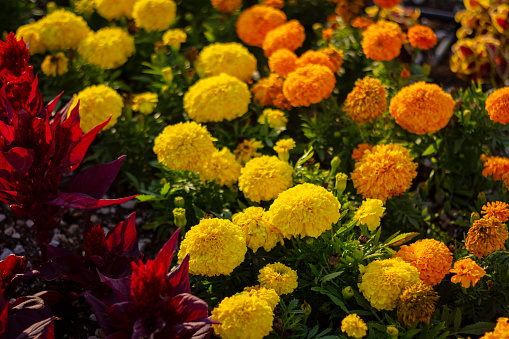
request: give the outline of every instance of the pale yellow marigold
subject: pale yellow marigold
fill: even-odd
[[[133,99],[132,109],[139,112],[143,114],[151,114],[157,106],[158,102],[158,98],[157,93],[146,92],[139,94],[135,95]]]
[[[69,114],[75,106],[79,103],[80,126],[84,133],[89,131],[96,126],[105,121],[111,116],[109,123],[102,129],[104,130],[108,129],[115,125],[122,112],[122,109],[124,105],[122,98],[114,89],[104,85],[94,85],[86,88],[73,97],[73,101],[69,110]]]
[[[385,145],[375,145],[372,150],[365,150],[364,155],[355,165],[355,168],[351,175],[354,186],[361,195],[365,198],[376,198],[381,200],[385,203],[387,199],[393,196],[399,195],[406,191],[411,185],[413,179],[418,174],[415,170],[417,167],[417,163],[413,162],[409,151],[401,145],[392,143]]]
[[[272,330],[274,318],[274,314],[271,308],[267,302],[255,296],[252,296],[246,293],[239,293],[222,300],[217,307],[212,310],[211,315],[211,319],[219,323],[212,325],[216,334],[225,339],[261,339],[268,335]]]
[[[411,45],[418,48],[422,50],[427,50],[435,46],[437,42],[437,38],[433,30],[429,27],[422,25],[414,25],[408,29],[408,34],[407,32],[408,39]]]
[[[264,155],[250,160],[241,171],[239,179],[239,188],[248,199],[257,202],[271,200],[275,198],[282,192],[292,186],[293,182],[293,168],[286,162],[279,160],[277,157]]]
[[[290,73],[283,85],[283,93],[293,107],[298,107],[303,106],[307,107],[313,104],[318,103],[330,96],[335,87],[336,81],[334,74],[328,67],[320,65],[311,64],[301,68],[297,68],[294,72]]]
[[[502,223],[495,217],[489,217],[487,218],[482,218],[474,222],[473,226],[468,231],[465,244],[468,251],[479,257],[483,257],[488,255],[495,251],[505,249],[505,242],[509,236],[506,224]]]
[[[433,286],[440,283],[447,274],[448,274],[452,264],[452,254],[446,245],[442,242],[432,239],[424,239],[415,242],[409,245],[403,245],[399,251],[393,257],[400,257],[407,262],[411,264],[419,270],[421,280],[430,285]]]
[[[238,36],[245,44],[253,46],[262,47],[263,42],[267,33],[277,27],[285,23],[287,20],[286,14],[280,10],[269,6],[259,5],[255,5],[243,11],[239,16],[236,23],[236,31]]]
[[[393,22],[389,22],[381,20],[369,26],[362,32],[363,38],[361,43],[363,51],[367,58],[379,61],[389,61],[399,56],[404,40],[404,36],[399,25]]]
[[[28,46],[30,55],[37,54],[42,54],[46,52],[47,48],[41,41],[41,35],[43,26],[42,26],[39,21],[33,23],[21,26],[17,29],[16,34],[17,38],[23,38],[23,40]]]
[[[333,72],[335,72],[336,68],[335,64],[332,61],[330,57],[326,54],[321,52],[320,50],[316,51],[312,50],[308,50],[299,57],[295,64],[297,68],[300,68],[311,64],[320,65],[324,66],[328,68]]]
[[[385,89],[380,80],[367,76],[362,79],[357,80],[353,89],[348,95],[345,101],[343,109],[346,115],[350,117],[355,122],[359,124],[363,124],[367,122],[373,122],[374,119],[381,117],[387,106],[387,94]]]
[[[389,9],[394,7],[398,5],[402,0],[373,0],[373,1],[378,7]]]
[[[263,5],[269,6],[280,9],[284,6],[284,0],[263,0]]]
[[[159,162],[170,169],[198,171],[201,167],[215,151],[213,144],[214,139],[205,127],[195,122],[182,122],[175,125],[166,126],[164,130],[156,137],[153,149],[157,156]]]
[[[252,139],[248,140],[246,139],[241,142],[243,143],[238,144],[234,152],[237,161],[243,166],[250,160],[253,158],[258,157],[262,155],[261,153],[257,152],[258,149],[263,148],[262,142],[255,140],[257,139]]]
[[[367,325],[357,314],[353,313],[348,315],[342,320],[341,325],[341,331],[346,332],[349,337],[358,338],[362,338],[367,335]]]
[[[497,323],[493,332],[487,332],[481,337],[478,339],[509,339],[509,318],[505,317],[501,317],[497,319]]]
[[[224,73],[236,77],[240,80],[246,82],[250,81],[257,67],[257,62],[255,57],[250,53],[246,47],[238,43],[233,42],[231,43],[216,43],[206,46],[200,53],[196,61],[195,68],[198,75],[202,78],[218,75]]]
[[[261,114],[258,118],[258,123],[263,124],[268,123],[269,127],[272,128],[277,128],[286,127],[286,122],[287,124],[288,120],[286,117],[284,112],[280,110],[267,108],[262,111],[262,116]]]
[[[216,150],[202,165],[199,171],[201,179],[208,181],[214,180],[221,185],[231,186],[236,183],[239,177],[242,166],[236,161],[235,156],[228,148],[225,147],[221,150]]]
[[[429,324],[431,317],[435,311],[437,302],[439,298],[438,292],[434,291],[432,286],[422,281],[418,281],[417,283],[407,286],[400,295],[397,304],[397,310],[398,320],[410,326],[414,323],[423,322]]]
[[[39,21],[40,33],[40,42],[50,50],[57,50],[76,49],[81,41],[89,34],[90,30],[86,22],[82,17],[63,9],[59,9],[48,15]]]
[[[189,266],[189,273],[197,275],[213,276],[220,275],[229,275],[238,266],[243,262],[247,249],[245,236],[241,228],[226,219],[211,218],[201,220],[198,225],[192,227],[185,235],[184,239],[181,243],[178,255],[179,264],[189,252],[190,255]]]
[[[361,283],[358,284],[359,290],[375,309],[379,310],[392,310],[396,307],[398,299],[404,288],[419,281],[419,272],[415,267],[400,258],[392,258],[390,259],[373,261],[365,267],[361,267]]]
[[[294,52],[284,48],[276,50],[269,58],[268,63],[271,72],[274,72],[285,79],[288,75],[288,74],[294,71],[296,67],[296,62],[298,58]]]
[[[483,162],[483,168],[482,175],[486,177],[493,176],[494,180],[502,180],[503,175],[509,171],[509,158],[496,156],[492,156],[488,157],[482,158]]]
[[[354,218],[358,220],[356,225],[367,225],[368,229],[372,231],[376,230],[380,225],[380,220],[386,208],[383,206],[383,202],[378,199],[371,199],[367,198],[362,204],[355,213]]]
[[[356,161],[356,162],[362,159],[366,150],[372,150],[373,146],[367,143],[362,143],[358,145],[357,146],[352,153],[352,159]]]
[[[317,51],[328,56],[332,66],[331,70],[334,72],[338,72],[340,69],[343,62],[343,51],[337,49],[332,46],[329,47],[320,49]]]
[[[293,270],[289,267],[279,262],[272,264],[268,264],[259,271],[258,280],[261,286],[267,288],[271,288],[275,290],[279,295],[292,293],[296,289],[298,285],[297,279],[298,281],[297,271]]]
[[[242,212],[236,213],[232,218],[232,222],[237,225],[243,230],[246,237],[247,245],[250,248],[255,252],[262,246],[267,252],[276,246],[278,242],[282,242],[282,235],[269,221],[269,215],[260,207],[249,207]]]
[[[245,287],[243,292],[239,292],[242,293],[248,294],[251,296],[257,297],[267,302],[272,309],[276,307],[280,300],[280,298],[276,291],[272,288],[268,288],[262,287],[259,285],[249,287]]]
[[[95,32],[89,33],[86,38],[81,41],[78,47],[78,53],[89,63],[98,66],[103,69],[117,68],[126,63],[129,57],[135,53],[134,37],[122,29],[117,27],[105,27]]]
[[[59,52],[53,55],[47,55],[41,65],[41,69],[46,76],[51,76],[55,77],[58,75],[62,75],[68,72],[68,63],[69,59],[65,55],[63,52]]]
[[[211,0],[211,3],[213,7],[217,10],[222,13],[227,13],[232,14],[240,8],[242,4],[242,0]]]
[[[495,217],[500,221],[504,223],[509,219],[509,204],[499,201],[495,201],[497,202],[489,202],[485,205],[482,207],[482,211],[481,213],[486,215],[483,216],[484,218]]]
[[[322,187],[308,183],[304,183],[289,189],[280,194],[270,207],[270,220],[278,230],[282,233],[285,238],[310,236],[316,238],[326,231],[332,229],[332,224],[337,222],[340,215],[339,210],[341,206],[338,200],[333,194]]]
[[[167,30],[174,20],[176,16],[176,3],[172,0],[137,0],[134,5],[132,13],[133,18],[137,27],[142,28],[149,32],[152,31],[162,31]]]
[[[486,101],[486,110],[488,113],[491,120],[506,125],[509,121],[509,87],[503,87],[491,93],[488,97]]]
[[[134,4],[137,0],[124,0],[120,1],[110,0],[94,0],[94,5],[99,15],[100,15],[108,20],[120,19],[123,16],[130,18],[132,17],[132,13]]]
[[[291,138],[286,138],[288,139],[283,139],[276,142],[275,146],[273,148],[278,154],[278,158],[283,161],[288,161],[289,159],[289,151],[293,149],[296,145],[295,141]]]
[[[246,84],[237,78],[228,74],[222,73],[222,74],[199,80],[192,86],[184,96],[183,106],[190,118],[198,122],[218,122],[224,120],[230,121],[241,116],[247,112],[251,97],[251,94]]]
[[[412,133],[419,134],[434,133],[446,126],[453,114],[455,103],[451,95],[447,93],[439,86],[435,84],[428,84],[424,82],[418,82],[401,89],[391,100],[389,110],[391,115],[402,128]]]
[[[297,48],[301,47],[305,39],[305,30],[303,25],[299,21],[295,20],[291,20],[271,30],[266,34],[262,47],[266,56],[269,57],[272,53],[281,48],[285,48],[291,51],[295,51]]]
[[[454,263],[454,267],[450,271],[450,273],[454,273],[455,275],[451,277],[451,282],[456,283],[460,283],[464,288],[468,288],[471,286],[475,286],[478,282],[487,272],[479,266],[476,262],[469,258],[459,260]]]
[[[182,43],[185,43],[187,39],[187,35],[183,30],[179,29],[170,29],[164,33],[162,38],[163,44],[172,47],[176,49],[179,49]]]

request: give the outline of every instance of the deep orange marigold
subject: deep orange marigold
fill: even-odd
[[[292,20],[269,31],[266,35],[262,45],[263,51],[264,49],[265,56],[269,57],[272,53],[279,49],[284,48],[294,51],[298,48],[301,47],[305,39],[305,29],[299,21],[295,20]]]
[[[505,125],[509,122],[509,87],[505,87],[499,89],[495,91],[489,95],[486,101],[486,109],[488,113],[491,120],[498,122]]]
[[[509,338],[509,318],[505,317],[501,317],[497,319],[497,323],[494,329],[495,330],[491,332],[487,332],[481,337],[478,339],[505,339]]]
[[[475,286],[480,279],[486,274],[486,271],[479,266],[476,262],[469,258],[456,261],[453,268],[449,272],[457,274],[451,277],[451,282],[456,283],[460,283],[464,288],[468,288],[471,286]]]
[[[407,35],[409,41],[412,46],[423,50],[427,50],[435,46],[437,42],[437,38],[433,30],[429,27],[422,25],[414,25],[408,29]]]
[[[509,219],[509,204],[499,201],[495,201],[497,202],[489,202],[485,205],[482,208],[482,214],[486,214],[482,217],[487,218],[494,216],[495,217],[500,221],[504,223]]]
[[[367,58],[379,61],[389,61],[399,56],[401,48],[404,42],[404,36],[399,25],[395,23],[381,20],[376,23],[369,26],[362,32],[363,38],[361,43],[363,51]]]
[[[280,10],[269,6],[259,5],[255,5],[243,11],[239,16],[236,23],[236,31],[238,36],[245,44],[253,46],[262,47],[263,42],[267,33],[286,22],[287,20],[286,14]]]
[[[283,93],[293,107],[308,106],[312,104],[317,103],[330,96],[336,84],[336,80],[332,71],[327,67],[320,65],[311,64],[304,67],[298,68],[293,72],[289,74],[288,78],[284,82],[283,89]]]
[[[318,50],[318,52],[325,54],[329,57],[330,62],[331,62],[333,67],[330,69],[334,72],[338,72],[340,69],[343,62],[343,59],[344,55],[342,50],[337,49],[332,46]]]
[[[280,9],[284,6],[284,0],[263,0],[263,5],[269,6]]]
[[[367,28],[369,26],[375,22],[371,19],[367,17],[357,17],[353,20],[352,25],[354,27],[359,28],[363,30]]]
[[[496,156],[492,156],[490,157],[485,157],[483,160],[483,166],[484,168],[482,172],[483,176],[487,177],[491,175],[493,176],[494,180],[501,180],[504,174],[509,171],[509,158],[502,157]]]
[[[473,226],[468,231],[465,244],[467,250],[478,257],[482,257],[490,254],[495,251],[500,250],[505,248],[505,242],[509,236],[506,225],[493,216],[488,218],[482,218],[474,222]]]
[[[298,59],[297,55],[292,51],[284,48],[276,51],[269,57],[268,62],[269,67],[271,71],[275,73],[284,78],[286,78],[289,73],[294,71],[296,67],[296,63]]]
[[[300,56],[296,62],[296,67],[298,68],[306,66],[311,64],[322,65],[328,67],[334,73],[336,68],[331,59],[328,55],[319,51],[309,50]]]
[[[343,108],[346,115],[350,117],[355,122],[361,124],[368,122],[373,122],[374,119],[381,117],[387,106],[387,94],[382,82],[378,79],[367,76],[365,78],[356,80],[354,88],[348,95]]]
[[[394,7],[398,5],[403,0],[373,0],[373,1],[378,7],[389,9]]]
[[[222,13],[228,13],[232,14],[240,8],[242,4],[242,0],[211,0],[213,7],[217,10]]]
[[[372,150],[373,146],[367,143],[362,143],[358,145],[357,146],[352,153],[352,159],[356,161],[356,162],[362,159],[366,150]]]
[[[258,103],[262,106],[274,106],[282,110],[290,110],[292,107],[290,103],[283,93],[283,89],[284,79],[273,73],[269,75],[269,77],[260,79],[251,89],[253,96],[254,101]]]

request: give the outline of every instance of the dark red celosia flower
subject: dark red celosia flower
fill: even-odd
[[[0,73],[10,73],[17,77],[21,76],[25,71],[26,73],[29,69],[28,63],[29,59],[29,51],[23,40],[24,39],[16,40],[15,34],[11,32],[7,37],[6,42],[0,41]]]
[[[130,284],[131,292],[131,296],[136,306],[140,312],[145,313],[150,312],[150,311],[158,301],[164,300],[170,291],[169,285],[166,277],[166,273],[163,267],[155,265],[155,262],[149,259],[145,265],[140,259],[137,265],[134,261],[131,263],[133,272],[132,273]]]
[[[28,104],[30,96],[32,89],[32,80],[26,72],[22,76],[17,77],[12,75],[6,75],[4,79],[4,86],[6,95],[9,103],[13,110],[16,112],[22,109],[26,108],[26,104]]]
[[[87,256],[97,255],[103,257],[106,249],[106,235],[103,229],[98,225],[94,225],[89,232],[85,234],[85,238],[86,246],[84,246],[85,252]]]

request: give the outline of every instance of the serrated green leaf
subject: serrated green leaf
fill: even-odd
[[[458,330],[458,333],[473,335],[481,335],[486,333],[487,332],[493,331],[495,324],[487,322],[479,322],[472,324],[464,327]]]
[[[153,201],[159,199],[159,197],[151,195],[147,195],[141,194],[142,195],[137,195],[136,198],[138,200],[141,202]]]
[[[337,277],[343,273],[345,272],[343,271],[337,271],[339,272],[334,272],[327,275],[322,278],[322,282],[325,282],[333,279]]]

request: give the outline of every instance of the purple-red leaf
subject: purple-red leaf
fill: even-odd
[[[25,297],[22,297],[22,302],[16,302],[10,307],[9,314],[7,321],[6,332],[5,334],[6,338],[16,338],[28,328],[33,325],[39,322],[52,317],[51,310],[44,300],[35,296],[29,296]]]
[[[90,291],[87,291],[80,294],[84,297],[91,307],[96,317],[99,324],[107,336],[115,331],[115,330],[107,313],[107,308],[106,304],[92,295]]]
[[[101,282],[112,288],[120,301],[126,301],[130,300],[130,279],[128,278],[113,279],[105,276],[99,272],[97,272],[99,276]]]
[[[16,174],[20,177],[24,176],[33,163],[34,151],[32,150],[20,147],[14,147],[7,152],[3,154],[5,158],[8,162],[14,169],[17,173]]]
[[[38,115],[39,118],[43,118],[52,113],[54,110],[60,98],[64,92],[61,92],[58,96],[51,100],[41,111]]]
[[[75,193],[67,193],[58,191],[58,196],[54,199],[46,203],[50,204],[69,208],[86,209],[94,209],[103,207],[113,205],[121,204],[137,196],[135,195],[131,196],[117,199],[97,199],[92,197],[85,194]]]
[[[61,256],[55,257],[41,264],[34,267],[34,269],[40,272],[40,276],[46,280],[53,280],[59,278],[63,278],[75,281],[84,286],[90,288],[92,288],[99,283],[98,276],[87,268],[82,257],[73,253],[66,256]]]
[[[18,274],[25,272],[26,265],[24,257],[18,256],[11,254],[4,260],[0,262],[0,289],[5,289],[10,283],[17,273]]]
[[[0,338],[3,338],[3,334],[5,331],[7,323],[8,309],[8,305],[3,294],[3,292],[1,288],[0,291]]]
[[[135,219],[136,213],[134,212],[129,215],[126,220],[120,223],[113,228],[109,231],[106,237],[106,244],[109,253],[118,253],[118,256],[124,256],[133,257],[136,261],[141,255],[138,248],[138,244],[137,233],[135,225]]]
[[[165,244],[161,249],[157,256],[155,260],[156,267],[163,267],[165,272],[168,272],[171,262],[178,245],[178,239],[180,228],[179,228]]]
[[[18,339],[55,339],[54,330],[54,321],[58,318],[52,315],[52,317],[42,320],[32,325],[26,329],[20,334],[15,338]]]
[[[189,280],[189,262],[190,256],[188,253],[179,266],[173,270],[168,275],[168,280],[170,284],[174,290],[173,294],[191,293],[190,285]]]

